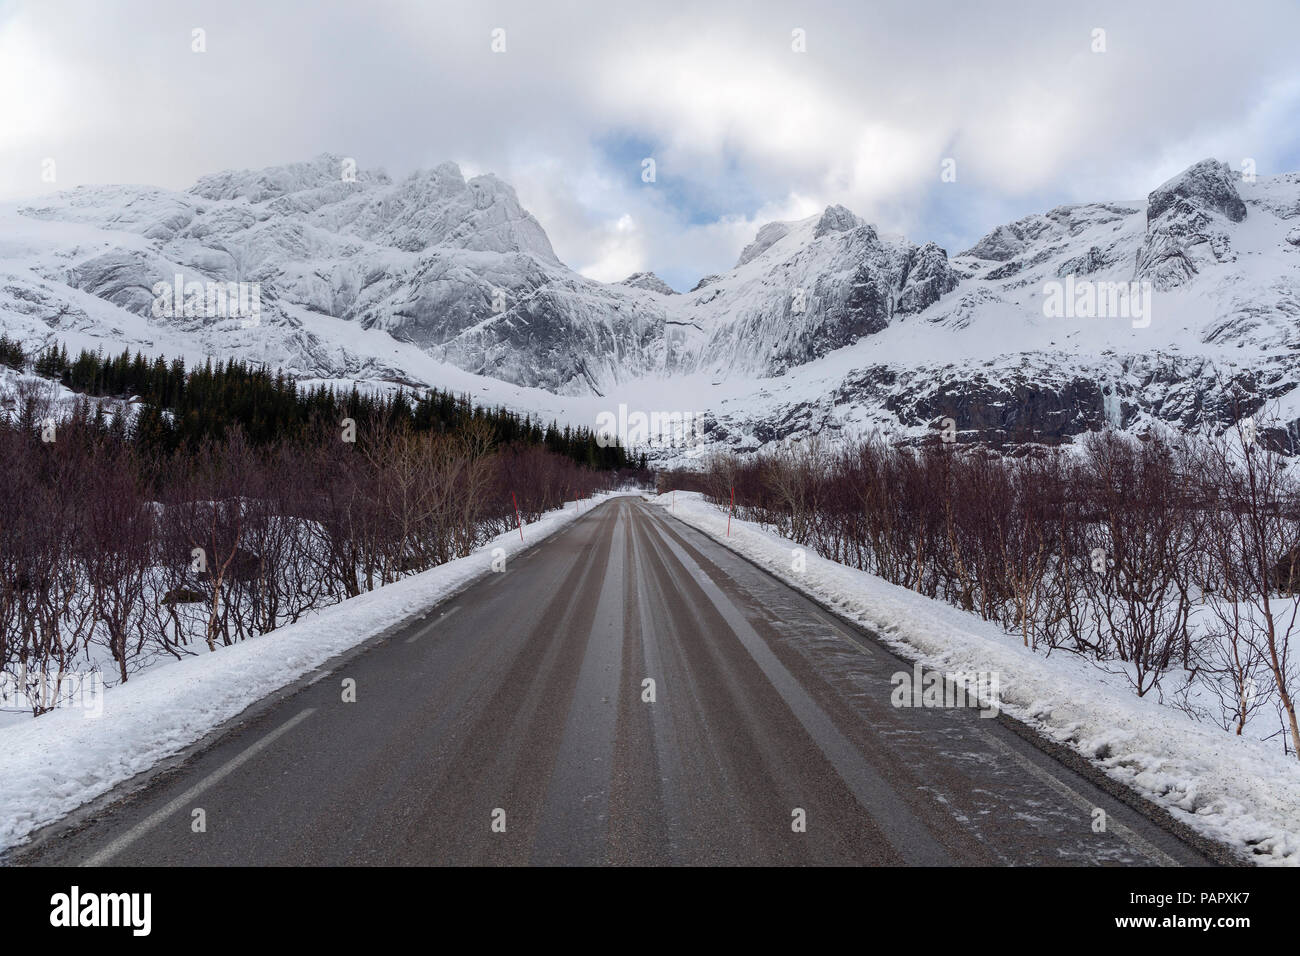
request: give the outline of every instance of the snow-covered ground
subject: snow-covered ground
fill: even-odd
[[[1284,756],[1276,744],[1233,735],[1150,698],[1137,698],[1122,676],[1102,671],[1078,656],[1032,654],[1016,637],[970,614],[807,552],[803,572],[792,571],[794,544],[749,522],[734,519],[727,537],[727,515],[694,493],[679,492],[650,499],[792,584],[877,633],[907,657],[946,673],[998,673],[999,706],[1054,740],[1068,746],[1198,830],[1233,847],[1257,863],[1300,866],[1300,761]],[[74,708],[0,726],[0,848],[12,846],[30,834],[188,746],[253,703],[320,667],[328,660],[401,623],[490,572],[493,548],[514,554],[569,524],[580,512],[573,503],[525,527],[525,542],[512,530],[465,557],[318,612],[293,625],[219,651],[160,663],[102,694],[102,716],[92,717]],[[605,496],[582,503],[582,513]]]
[[[524,541],[516,529],[489,541],[475,553],[311,614],[296,623],[212,653],[171,660],[160,658],[157,665],[104,692],[94,708],[103,710],[97,717],[92,709],[66,708],[0,727],[0,849],[15,845],[28,835],[195,742],[260,699],[289,684],[342,653],[420,613],[492,571],[493,551],[501,547],[508,558],[561,529],[608,495],[599,495],[579,503],[571,503],[524,527]]]
[[[1278,744],[1232,735],[1149,698],[1137,698],[1122,675],[1103,672],[1083,658],[1071,654],[1037,655],[995,624],[860,571],[820,557],[806,549],[804,571],[794,572],[793,552],[801,547],[753,523],[732,518],[729,537],[727,514],[695,493],[675,492],[649,499],[782,579],[881,636],[902,655],[947,674],[997,673],[1000,708],[1048,737],[1077,751],[1113,778],[1139,792],[1197,830],[1240,851],[1243,857],[1262,864],[1300,866],[1300,760],[1283,755]]]

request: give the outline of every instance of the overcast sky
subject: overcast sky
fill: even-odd
[[[451,158],[469,175],[490,170],[514,185],[567,264],[601,281],[651,269],[680,289],[729,266],[763,222],[807,216],[841,202],[882,229],[958,251],[1001,222],[1070,201],[1137,198],[1192,162],[1211,155],[1237,166],[1250,158],[1261,175],[1300,169],[1300,4],[1294,2],[1030,3],[904,0],[888,3],[545,2],[244,1],[0,0],[0,199],[24,198],[85,183],[131,182],[183,189],[207,172],[278,164],[332,151],[398,177]],[[55,159],[56,184],[42,182],[43,160]],[[206,53],[192,52],[194,29],[205,30]],[[646,158],[655,159],[655,182],[642,182]],[[940,179],[948,158],[955,160],[956,182]],[[491,49],[496,29],[504,30],[505,52]],[[1106,52],[1093,52],[1100,28]]]

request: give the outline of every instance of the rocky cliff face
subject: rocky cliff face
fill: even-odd
[[[1011,447],[1028,443],[1059,444],[1106,425],[1137,432],[1161,428],[1219,432],[1246,415],[1277,422],[1267,440],[1292,454],[1300,450],[1300,249],[1294,220],[1300,217],[1300,174],[1246,180],[1219,162],[1206,159],[1153,190],[1146,200],[1061,206],[996,228],[938,270],[940,294],[924,294],[915,310],[896,298],[893,319],[823,362],[787,370],[788,386],[765,392],[760,407],[722,411],[715,427],[729,442],[748,447],[818,432],[840,437],[876,431],[910,441],[933,441],[944,418],[955,420],[961,442],[989,442]],[[1141,322],[1099,308],[1109,288],[1138,288],[1150,284],[1149,314]],[[1068,283],[1090,295],[1064,319],[1044,309],[1048,291]]]
[[[744,375],[767,376],[780,374],[885,330],[897,316],[919,312],[956,288],[958,280],[943,249],[932,243],[919,247],[905,240],[883,241],[875,229],[841,206],[831,206],[818,215],[801,221],[771,223],[761,228],[729,274],[710,277],[684,299],[672,318],[690,331],[684,336],[677,367],[683,371],[705,371],[714,376]]]
[[[1150,193],[1147,209],[1147,236],[1137,256],[1136,275],[1152,282],[1157,289],[1168,290],[1183,284],[1209,265],[1235,261],[1228,224],[1244,222],[1248,210],[1237,190],[1231,170],[1225,165],[1210,159],[1196,164]]]

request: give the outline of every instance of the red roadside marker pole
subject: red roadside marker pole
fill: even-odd
[[[732,513],[734,513],[734,485],[731,488],[731,503],[728,517],[727,536],[730,536],[730,530]]]
[[[521,539],[522,542],[524,538],[522,531],[522,525],[517,504],[515,493],[512,490],[512,502],[513,502]]]

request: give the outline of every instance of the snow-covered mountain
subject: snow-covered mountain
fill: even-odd
[[[230,172],[204,178],[184,194],[137,187],[82,188],[34,206],[20,206],[6,223],[7,242],[0,251],[7,298],[28,303],[25,309],[0,300],[0,306],[40,317],[49,327],[86,329],[105,320],[69,290],[84,293],[148,323],[148,338],[183,335],[193,351],[264,359],[309,377],[407,377],[401,368],[384,368],[392,350],[362,333],[378,332],[478,374],[559,391],[591,389],[619,374],[638,371],[637,358],[650,355],[661,332],[661,318],[605,286],[582,279],[559,263],[540,224],[520,206],[513,189],[490,174],[466,180],[451,162],[394,183],[381,174],[355,173],[338,157],[323,156],[311,162],[253,172]],[[187,282],[259,282],[262,306],[258,325],[204,317],[159,319],[153,315],[153,286],[179,275]],[[120,315],[109,323],[124,330],[139,325]],[[14,228],[15,223],[47,223],[47,229]]]
[[[947,417],[955,419],[963,440],[1058,440],[1109,423],[1134,431],[1165,425],[1185,430],[1221,428],[1247,414],[1277,412],[1286,428],[1270,436],[1282,448],[1300,439],[1300,173],[1246,180],[1221,163],[1205,159],[1158,187],[1144,200],[1070,205],[998,227],[947,265],[958,281],[915,313],[897,309],[887,327],[765,384],[757,398],[730,402],[744,411],[721,410],[717,437],[751,446],[806,432],[854,434],[873,429],[919,437]],[[1137,291],[1148,282],[1149,310],[1140,319],[1107,313],[1099,301],[1121,286]],[[1097,295],[1091,309],[1071,309],[1068,318],[1046,308],[1052,287]]]
[[[330,155],[309,162],[208,176],[180,194],[149,187],[84,187],[33,203],[0,205],[0,327],[32,348],[51,341],[197,358],[235,356],[271,363],[304,378],[448,386],[585,424],[614,403],[706,413],[712,438],[749,447],[815,430],[841,436],[872,428],[914,436],[948,416],[968,438],[1059,439],[1107,421],[1134,429],[1159,421],[1190,429],[1275,401],[1292,422],[1300,337],[1300,173],[1248,180],[1213,159],[1199,162],[1140,200],[1064,206],[999,227],[952,259],[939,246],[884,235],[840,205],[801,221],[763,225],[731,270],[679,295],[651,272],[608,284],[586,279],[559,262],[542,227],[520,204],[512,188],[491,174],[466,179],[451,162],[397,181]],[[257,283],[262,307],[256,321],[158,309],[155,288],[180,276],[183,283]],[[1146,283],[1142,321],[1106,313],[1106,297]],[[1236,382],[1252,397],[1246,406],[1228,407],[1226,382]],[[1044,306],[1053,293],[1072,298],[1064,314]]]

